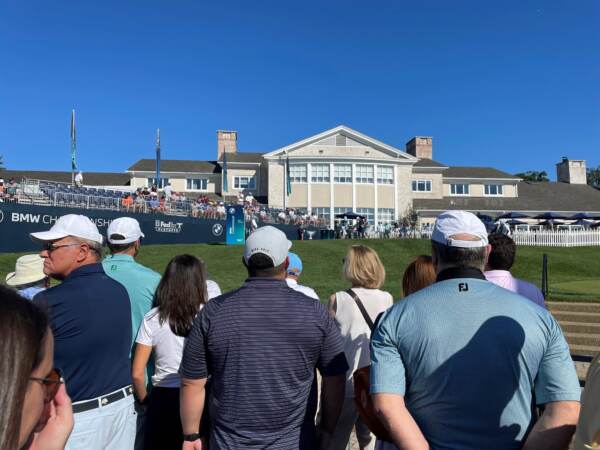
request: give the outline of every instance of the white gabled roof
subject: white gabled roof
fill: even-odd
[[[290,153],[299,148],[307,146],[325,139],[329,137],[341,134],[375,149],[379,150],[392,156],[398,158],[402,158],[407,161],[417,162],[418,159],[407,153],[371,137],[363,134],[344,125],[340,125],[336,127],[281,148],[263,155],[267,159],[271,159],[280,155]]]

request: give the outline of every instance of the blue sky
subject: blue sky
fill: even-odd
[[[289,1],[227,2],[131,0],[94,2],[0,0],[0,152],[8,169],[69,170],[69,120],[72,107],[78,113],[78,162],[83,171],[123,171],[140,157],[153,158],[155,128],[161,127],[163,159],[215,159],[217,129],[237,129],[240,151],[270,151],[343,123],[400,149],[414,135],[434,136],[434,158],[447,164],[493,166],[512,173],[527,170],[546,170],[554,177],[554,166],[562,156],[588,160],[588,166],[600,166],[600,26],[600,2],[595,0],[561,1],[546,0],[482,1]]]

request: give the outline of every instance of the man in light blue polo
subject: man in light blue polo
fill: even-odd
[[[141,244],[141,240],[144,236],[136,219],[128,217],[122,217],[111,221],[107,231],[108,246],[111,254],[104,259],[102,263],[106,274],[120,283],[125,287],[129,295],[131,306],[132,330],[132,347],[145,314],[152,308],[154,293],[161,277],[158,273],[136,262],[134,258],[138,255]]]
[[[567,344],[559,326],[549,312],[535,304],[486,280],[482,272],[489,249],[486,227],[475,215],[462,211],[448,211],[438,217],[432,236],[432,255],[437,274],[437,282],[397,303],[383,315],[372,337],[371,352],[371,390],[376,411],[390,432],[395,445],[380,444],[379,448],[466,450],[487,449],[511,449],[546,450],[567,448],[577,422],[579,411],[580,388]],[[545,408],[537,423],[532,416],[532,401]]]

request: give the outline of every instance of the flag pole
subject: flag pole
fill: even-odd
[[[157,189],[161,188],[160,171],[161,154],[160,137],[160,130],[161,129],[157,128],[156,145],[156,174],[155,174]]]
[[[71,153],[71,169],[72,179],[71,181],[73,186],[75,183],[76,157],[76,132],[75,113],[75,109],[72,109],[71,121],[70,126]]]

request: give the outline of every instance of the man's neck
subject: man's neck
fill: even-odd
[[[99,262],[96,260],[92,260],[88,259],[84,261],[79,263],[75,264],[64,273],[62,274],[51,275],[51,277],[60,281],[62,281],[69,277],[71,274],[82,267],[87,266],[92,264],[96,264]]]
[[[112,254],[113,256],[120,255],[125,255],[130,256],[133,258],[135,258],[137,252],[136,252],[134,248],[133,248],[118,252],[113,252]]]

